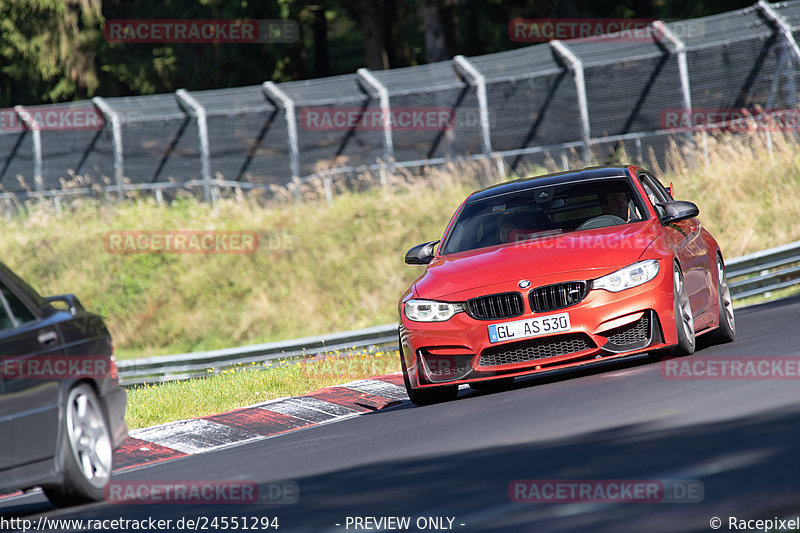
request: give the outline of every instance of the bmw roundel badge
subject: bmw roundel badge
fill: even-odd
[[[528,280],[520,280],[518,284],[518,286],[522,289],[528,288],[531,284],[532,283]]]

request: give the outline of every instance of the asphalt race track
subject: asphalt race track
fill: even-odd
[[[118,505],[103,503],[55,511],[38,491],[0,501],[0,517],[109,519],[130,518],[178,519],[205,516],[278,516],[281,531],[365,531],[354,527],[354,517],[409,517],[413,532],[419,517],[425,530],[566,532],[571,531],[646,532],[711,531],[710,519],[719,517],[726,532],[731,515],[741,519],[787,519],[800,515],[800,389],[797,380],[664,380],[659,364],[640,358],[559,376],[529,379],[504,392],[479,394],[464,389],[456,402],[420,408],[408,402],[372,413],[271,438],[124,472],[115,481],[248,480],[262,485],[286,480],[298,483],[300,496],[295,504],[178,505]],[[509,484],[517,479],[612,480],[700,480],[704,494],[700,503],[515,503],[509,497]],[[800,297],[794,297],[737,311],[737,340],[733,344],[704,347],[690,358],[798,356]],[[442,516],[442,523],[426,520]]]

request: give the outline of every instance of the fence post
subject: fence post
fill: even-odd
[[[488,186],[491,179],[490,176],[491,171],[492,153],[486,84],[485,76],[480,71],[469,59],[462,55],[458,55],[453,58],[453,65],[458,75],[465,79],[471,85],[476,86],[476,92],[479,108],[479,117],[481,128],[481,137],[483,153],[486,159],[487,177],[486,181]]]
[[[205,108],[184,89],[178,89],[176,92],[176,97],[181,107],[188,108],[191,114],[197,118],[201,157],[201,169],[204,186],[204,199],[206,202],[211,201],[212,205],[216,205],[217,201],[218,192],[216,187],[212,186],[212,182],[210,164],[210,150],[208,137],[207,116]]]
[[[44,190],[42,172],[42,159],[41,136],[40,126],[32,116],[27,112],[23,106],[17,105],[14,110],[28,130],[32,132],[32,139],[34,174],[34,182],[36,190],[40,194],[40,199],[44,198],[43,194]]]
[[[796,40],[793,35],[791,25],[768,3],[764,0],[759,0],[758,6],[767,18],[773,22],[777,26],[796,58],[800,61],[800,48]],[[769,153],[772,159],[773,153],[772,136],[768,128],[766,133]]]
[[[768,19],[770,19],[777,27],[788,43],[795,56],[800,60],[800,48],[793,35],[791,26],[787,23],[785,19],[779,15],[767,1],[763,0],[759,0],[757,5]]]
[[[391,111],[388,90],[384,84],[378,80],[370,70],[365,68],[359,68],[356,73],[363,81],[374,89],[378,93],[383,122],[384,144],[383,162],[381,180],[384,187],[388,186],[385,168],[394,156],[393,138],[391,120]]]
[[[112,138],[114,158],[114,171],[115,179],[118,189],[118,196],[120,200],[123,199],[124,195],[122,180],[124,173],[123,144],[122,145],[121,124],[119,114],[115,111],[100,97],[94,97],[92,100],[93,104],[97,107],[107,120],[111,120],[112,130]]]
[[[506,179],[507,175],[506,167],[504,157],[499,153],[494,155],[496,166],[496,171],[498,175],[501,179]]]
[[[288,141],[290,157],[290,172],[293,183],[299,185],[299,149],[295,105],[294,101],[272,81],[263,82],[262,86],[266,97],[284,109],[287,125]],[[299,199],[300,192],[299,187],[295,190],[295,197]]]
[[[773,142],[770,130],[769,127],[771,126],[767,126],[767,128],[765,132],[766,135],[767,147],[770,158],[770,159],[774,159],[773,146]]]
[[[483,152],[488,160],[491,160],[492,147],[491,142],[490,125],[488,111],[488,103],[485,77],[475,65],[469,59],[462,55],[458,55],[453,58],[453,63],[455,68],[458,73],[467,79],[470,84],[476,86],[477,97],[479,108],[479,117],[481,126],[482,142]]]
[[[582,128],[582,136],[585,149],[585,153],[584,157],[587,164],[591,162],[590,127],[586,89],[584,73],[584,66],[582,60],[570,49],[565,44],[558,40],[551,40],[550,44],[557,54],[567,61],[573,70]]]
[[[692,109],[691,93],[687,59],[686,47],[683,41],[669,29],[663,21],[658,20],[653,22],[654,28],[662,33],[666,39],[670,41],[674,46],[677,57],[683,104],[685,116],[689,124],[689,130],[686,135],[688,140],[693,144],[693,139],[691,131],[692,121],[691,117]]]

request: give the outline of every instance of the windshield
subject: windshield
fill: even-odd
[[[648,216],[641,199],[633,190],[628,179],[621,178],[598,181],[569,183],[531,188],[515,192],[477,200],[466,204],[448,235],[442,248],[442,254],[450,254],[486,247],[535,239],[572,232],[637,222]]]

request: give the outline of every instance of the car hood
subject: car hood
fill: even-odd
[[[660,224],[656,219],[643,222],[576,232],[517,243],[490,247],[437,257],[430,263],[425,274],[418,279],[414,287],[417,297],[431,299],[446,299],[450,296],[487,286],[525,279],[531,280],[535,286],[561,281],[562,274],[581,271],[592,271],[581,278],[588,279],[598,277],[637,261],[644,251],[659,234]]]

